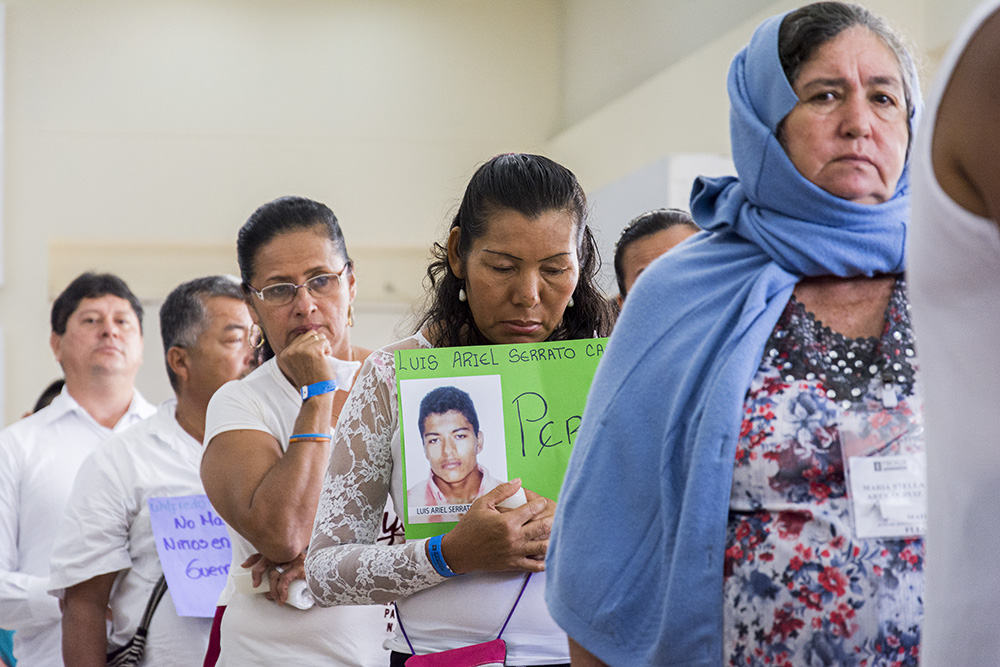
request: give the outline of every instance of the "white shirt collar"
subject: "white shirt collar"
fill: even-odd
[[[133,388],[133,396],[127,410],[117,424],[112,429],[108,429],[97,422],[67,391],[64,387],[48,407],[42,410],[39,414],[46,424],[52,423],[69,413],[75,413],[99,428],[116,432],[150,415],[155,409],[141,394],[137,389]]]
[[[156,413],[150,418],[149,427],[150,434],[172,449],[185,459],[200,466],[202,444],[183,429],[176,418],[177,401],[174,396],[162,402],[158,407]]]

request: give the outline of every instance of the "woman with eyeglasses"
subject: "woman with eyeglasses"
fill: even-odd
[[[350,339],[356,283],[342,233],[333,212],[321,203],[298,197],[284,197],[263,205],[252,214],[239,232],[237,246],[244,291],[255,326],[261,330],[264,363],[242,381],[225,384],[212,399],[207,414],[205,444],[201,471],[207,495],[228,526],[234,552],[229,578],[219,604],[224,606],[218,665],[384,665],[388,657],[381,647],[386,627],[381,606],[299,609],[288,605],[289,588],[296,579],[304,579],[303,564],[330,452],[331,433],[361,361],[371,352],[352,345]],[[264,595],[239,593],[237,579],[247,577],[252,567],[252,579],[263,579]],[[213,658],[211,646],[206,664]]]

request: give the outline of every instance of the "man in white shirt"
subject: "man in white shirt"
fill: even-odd
[[[14,641],[15,656],[23,667],[62,666],[60,613],[57,601],[47,594],[50,550],[74,479],[83,460],[107,437],[152,414],[154,409],[134,388],[134,380],[142,359],[142,306],[126,284],[115,275],[86,273],[72,281],[54,302],[51,314],[51,347],[65,374],[65,388],[50,406],[0,431],[0,626],[16,630]]]
[[[147,500],[151,497],[172,497],[204,494],[199,472],[206,411],[211,396],[223,383],[243,377],[249,371],[253,351],[248,342],[251,321],[237,281],[220,275],[186,282],[169,294],[159,313],[168,373],[177,398],[164,402],[153,417],[108,440],[81,466],[53,550],[49,591],[64,598],[62,653],[67,667],[104,666],[106,654],[125,646],[135,633],[152,592],[163,571],[158,559]],[[201,666],[208,641],[212,618],[178,617],[169,589],[153,613],[141,665]],[[105,617],[110,606],[111,633],[107,635]]]

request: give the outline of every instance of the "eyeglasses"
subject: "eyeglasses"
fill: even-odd
[[[267,286],[259,290],[248,284],[247,287],[263,302],[272,306],[283,306],[292,302],[299,288],[305,287],[311,295],[319,297],[327,297],[332,296],[336,293],[343,275],[351,266],[352,262],[347,262],[342,270],[337,273],[322,274],[313,277],[301,284],[285,283],[279,283]]]

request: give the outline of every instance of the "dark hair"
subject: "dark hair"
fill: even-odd
[[[623,230],[615,246],[614,261],[614,266],[619,292],[622,296],[626,295],[624,268],[623,264],[625,251],[632,243],[645,237],[670,228],[681,225],[688,226],[696,231],[700,229],[689,213],[680,209],[671,208],[653,210],[641,214],[630,221]]]
[[[866,28],[886,45],[894,55],[900,68],[908,120],[914,115],[914,90],[918,84],[914,79],[915,69],[913,59],[903,39],[885,20],[860,5],[837,2],[816,2],[802,7],[787,14],[779,27],[778,43],[779,55],[783,70],[789,82],[794,85],[804,64],[810,60],[818,49],[844,31],[856,26]]]
[[[204,332],[208,324],[205,302],[210,297],[226,297],[243,301],[243,295],[238,281],[233,277],[220,275],[200,278],[183,283],[174,289],[166,298],[160,309],[160,330],[165,356],[171,347],[189,347],[195,345],[199,336]],[[171,385],[176,391],[178,378],[167,362],[167,374]]]
[[[255,260],[258,252],[262,247],[280,235],[295,231],[316,229],[326,234],[344,261],[350,266],[351,261],[348,254],[344,237],[336,216],[326,205],[307,198],[295,196],[285,196],[262,205],[253,212],[238,232],[237,245],[238,262],[243,283],[243,295],[249,302]],[[262,362],[269,359],[275,355],[269,343],[265,338],[262,353]]]
[[[59,378],[48,385],[39,396],[32,410],[32,414],[38,412],[48,406],[61,392],[65,384],[65,378]]]
[[[50,319],[52,332],[60,336],[65,334],[67,323],[83,299],[95,299],[110,295],[127,300],[138,320],[140,333],[142,332],[143,309],[138,299],[121,278],[113,274],[86,272],[74,279],[59,295],[53,304]]]
[[[497,211],[512,210],[532,220],[549,211],[567,211],[572,217],[577,230],[577,250],[580,269],[578,282],[572,296],[575,305],[565,310],[562,321],[550,336],[552,341],[608,335],[613,321],[612,311],[596,285],[595,278],[600,266],[600,259],[594,238],[586,224],[586,197],[574,174],[563,166],[543,156],[527,154],[503,154],[493,158],[478,168],[467,186],[458,211],[449,228],[461,228],[458,255],[465,258],[475,240],[485,234],[491,218]],[[435,243],[432,248],[433,259],[427,271],[430,291],[429,305],[418,326],[433,325],[439,346],[489,344],[476,326],[469,307],[457,297],[463,282],[453,272],[448,259],[446,244]]]
[[[462,414],[469,422],[473,429],[474,433],[479,434],[479,422],[475,407],[470,395],[466,392],[453,386],[442,386],[434,389],[425,395],[420,404],[418,418],[421,438],[424,434],[424,426],[426,418],[433,414],[442,414],[452,411]]]

